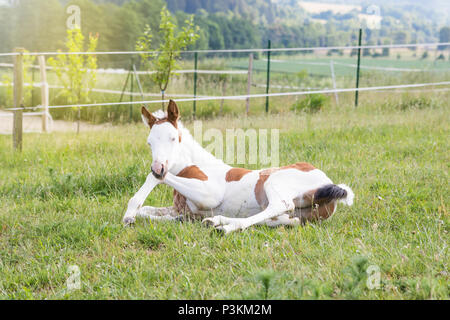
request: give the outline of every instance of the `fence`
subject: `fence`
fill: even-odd
[[[186,51],[182,54],[187,55],[183,68],[192,63],[194,67],[176,71],[178,75],[192,76],[191,93],[179,92],[164,92],[165,96],[174,98],[179,102],[192,102],[192,113],[195,118],[197,111],[197,101],[221,101],[221,111],[225,100],[245,101],[245,114],[250,113],[250,99],[265,98],[265,113],[270,109],[270,97],[295,97],[314,94],[333,94],[338,105],[340,93],[355,93],[355,107],[358,103],[358,93],[361,92],[419,88],[438,90],[444,90],[448,88],[433,89],[437,86],[446,86],[450,84],[446,71],[450,70],[450,65],[445,60],[436,64],[436,59],[432,62],[421,61],[418,68],[403,64],[395,65],[371,65],[375,60],[361,57],[362,50],[372,49],[405,49],[416,50],[420,48],[427,50],[435,47],[437,57],[438,47],[449,46],[449,43],[361,46],[304,48],[271,48],[270,41],[266,49],[215,50]],[[129,68],[106,68],[94,70],[99,74],[110,77],[127,75],[122,88],[92,88],[91,92],[119,96],[119,101],[110,102],[113,97],[104,102],[76,104],[50,104],[49,90],[58,90],[64,86],[49,83],[46,72],[52,72],[53,68],[45,65],[45,56],[65,54],[95,54],[101,56],[137,56],[139,52],[97,52],[63,53],[59,52],[25,53],[22,49],[16,52],[0,54],[0,58],[14,58],[14,63],[0,63],[0,69],[14,68],[14,79],[12,83],[0,82],[0,87],[14,86],[14,108],[5,109],[13,112],[13,139],[15,148],[21,149],[22,121],[23,116],[39,115],[42,119],[42,131],[47,131],[52,120],[49,110],[75,108],[130,106],[130,119],[133,114],[131,106],[139,104],[151,104],[167,102],[167,99],[145,100],[146,97],[160,97],[160,93],[144,92],[141,76],[152,75],[152,71],[138,70],[136,64],[129,64]],[[364,70],[385,73],[406,74],[421,74],[425,72],[442,75],[435,81],[408,84],[400,83],[359,87],[360,72]],[[222,85],[222,91],[219,95],[209,92],[205,94],[198,94],[199,76],[235,77],[230,83],[239,82],[237,86],[230,86],[227,90],[242,91],[237,94],[226,94],[226,80]],[[38,56],[39,65],[31,65],[30,70],[40,70],[40,82],[24,82],[23,69],[23,56]],[[310,83],[306,81],[301,85],[290,84],[289,80],[299,67],[306,68],[308,76],[315,74],[318,80]],[[41,88],[41,102],[35,106],[32,96],[31,106],[24,105],[23,88]],[[339,56],[339,50],[352,52],[357,50],[357,62],[353,63]],[[349,85],[350,81],[337,80],[338,74],[343,78],[356,76],[356,85],[345,88],[341,86]],[[313,59],[306,57],[309,53],[328,51],[326,57]],[[206,64],[213,68],[199,68],[199,55],[204,55],[209,59]],[[235,56],[231,62],[212,56],[218,54]],[[288,79],[288,84],[281,83],[280,77],[273,77],[281,72]],[[325,87],[319,80],[327,76],[332,76]],[[279,92],[270,92],[270,88],[282,90],[293,89],[297,91]],[[215,69],[215,62],[222,64],[222,69]],[[24,110],[37,110],[41,112],[23,113]],[[259,88],[265,91],[254,93],[250,92]],[[338,52],[338,57],[331,57],[330,53]],[[273,84],[272,81],[280,81],[280,84]],[[130,101],[123,101],[126,95]],[[137,83],[138,92],[133,88]],[[292,55],[302,53],[302,57]],[[244,87],[246,94],[241,94]],[[391,60],[383,62],[392,64]],[[266,59],[259,56],[265,55]]]

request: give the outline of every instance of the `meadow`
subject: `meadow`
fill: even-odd
[[[357,110],[349,103],[329,107],[312,114],[286,110],[277,114],[254,114],[247,118],[228,115],[203,121],[204,128],[280,128],[280,165],[301,161],[310,162],[327,173],[334,182],[349,184],[357,195],[353,207],[340,207],[331,219],[294,228],[255,226],[246,231],[225,236],[197,222],[152,222],[139,219],[131,228],[124,228],[121,221],[128,201],[144,181],[151,164],[151,153],[145,141],[149,130],[141,124],[121,124],[101,131],[76,133],[24,134],[23,153],[12,153],[11,136],[0,136],[0,299],[280,299],[449,299],[449,187],[449,92],[415,98],[407,96],[399,100],[371,103],[368,93]],[[146,205],[169,206],[172,200],[172,190],[159,185],[146,200]],[[81,289],[68,290],[67,283],[73,265],[80,269]],[[375,287],[367,285],[369,268],[379,270],[380,282]],[[183,114],[191,112],[191,103],[179,103]],[[191,128],[193,123],[186,117],[186,127]]]

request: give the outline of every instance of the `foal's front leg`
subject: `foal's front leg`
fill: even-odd
[[[148,219],[156,221],[171,221],[178,220],[182,219],[182,215],[179,214],[176,210],[174,206],[168,207],[161,207],[143,206],[138,210],[137,215],[139,217]]]
[[[203,210],[213,209],[219,205],[223,197],[223,193],[220,186],[211,185],[211,181],[207,181],[201,180],[194,178],[186,178],[174,175],[169,172],[166,175],[164,179],[164,183],[169,186],[173,188],[197,206]]]
[[[161,181],[154,177],[154,176],[151,172],[147,177],[145,182],[135,195],[130,199],[128,203],[128,207],[123,219],[124,224],[127,225],[134,223],[136,215],[138,211],[150,193]]]

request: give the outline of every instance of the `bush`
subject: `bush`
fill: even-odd
[[[418,109],[422,109],[429,108],[433,106],[433,102],[432,100],[420,97],[421,98],[414,98],[404,101],[400,103],[399,107],[401,110]]]
[[[312,113],[318,112],[319,111],[324,107],[329,104],[330,98],[327,96],[323,94],[313,94],[309,95],[304,99],[295,102],[291,108],[291,110],[296,111],[302,111]]]

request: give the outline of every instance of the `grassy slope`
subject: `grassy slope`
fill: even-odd
[[[118,127],[103,132],[75,134],[25,134],[23,154],[12,155],[10,137],[0,136],[0,298],[262,298],[261,274],[270,277],[269,298],[421,298],[449,299],[448,248],[449,241],[448,154],[449,120],[448,105],[431,110],[387,111],[368,107],[340,112],[331,110],[310,117],[286,115],[254,118],[250,120],[222,119],[204,123],[204,127],[281,127],[280,144],[282,165],[300,160],[311,162],[325,171],[336,183],[349,183],[357,195],[354,207],[340,207],[332,219],[321,224],[312,224],[296,228],[253,227],[245,232],[222,236],[198,223],[151,223],[139,220],[134,228],[123,229],[121,221],[127,201],[143,182],[151,162],[149,151],[145,143],[146,129],[141,126]],[[82,289],[69,292],[65,289],[69,265],[78,265],[81,271]],[[367,290],[365,269],[370,265],[377,265],[381,271],[381,287],[375,290]],[[146,201],[152,205],[170,205],[171,190],[159,186]]]
[[[296,73],[305,70],[310,74],[315,75],[330,76],[330,60],[336,61],[335,70],[336,76],[352,76],[356,73],[355,68],[341,65],[338,63],[356,65],[357,61],[357,57],[342,57],[336,56],[319,58],[303,57],[275,57],[271,59],[280,60],[271,62],[271,70],[274,72],[279,72]],[[444,69],[448,70],[450,67],[450,62],[441,60],[437,61],[423,60],[418,59],[412,60],[396,60],[392,58],[378,58],[362,57],[361,67],[363,66],[371,67],[413,69],[437,70],[441,71]],[[263,60],[255,60],[253,66],[254,70],[263,71],[265,72],[267,68],[267,62]],[[230,64],[232,67],[246,69],[248,68],[248,61],[234,61]],[[326,65],[315,65],[310,63],[322,63]],[[382,73],[387,71],[379,71]]]

